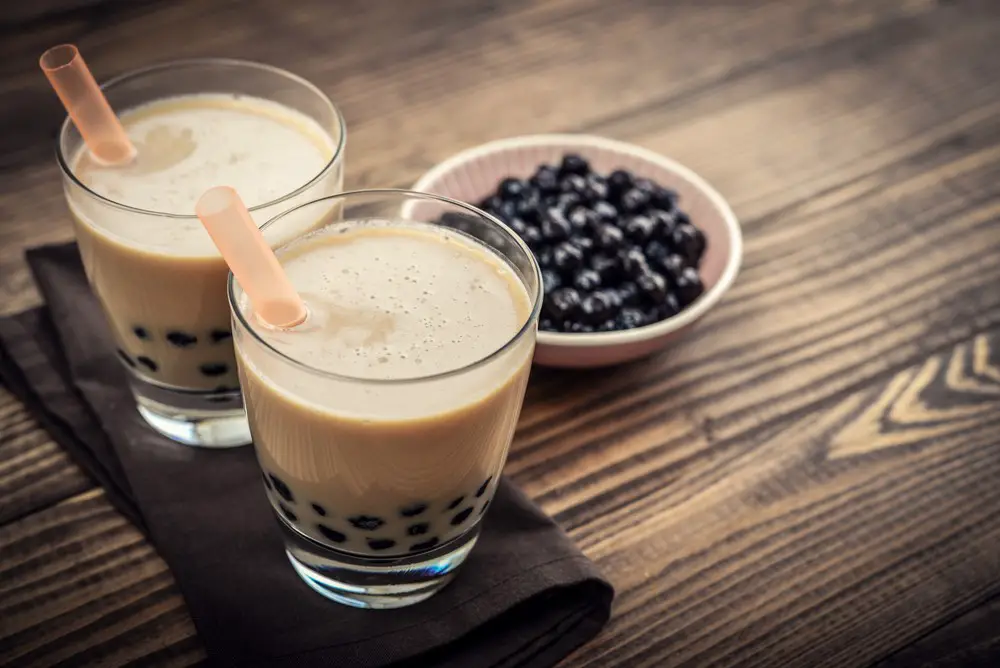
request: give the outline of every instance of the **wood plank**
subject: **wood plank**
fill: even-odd
[[[64,451],[47,435],[14,397],[0,387],[0,500],[0,525],[77,494],[91,487],[92,483],[75,465]]]
[[[994,597],[932,632],[901,651],[876,664],[875,668],[930,668],[934,666],[952,666],[964,668],[992,668],[997,665],[997,659],[1000,655],[1000,597]]]
[[[998,10],[994,3],[955,3],[934,12],[883,23],[868,31],[846,34],[788,58],[776,59],[764,67],[741,69],[727,77],[677,93],[652,108],[628,113],[592,127],[595,132],[623,137],[676,158],[705,176],[730,200],[746,231],[748,244],[770,245],[770,237],[757,238],[756,233],[766,227],[787,227],[786,215],[828,205],[825,198],[838,189],[851,194],[844,186],[870,187],[884,169],[891,172],[936,155],[975,153],[975,144],[969,133],[991,126],[997,113],[1000,64],[994,53]],[[764,258],[784,257],[765,249]]]
[[[67,662],[77,665],[122,665],[130,661],[141,661],[142,665],[181,666],[196,664],[204,655],[194,636],[194,628],[167,567],[141,535],[111,507],[100,491],[95,489],[0,528],[0,665],[52,666]]]
[[[145,2],[150,3],[157,0],[36,0],[30,3],[8,3],[0,17],[0,35],[4,31],[29,31],[56,22],[85,19],[99,14],[109,18],[128,6]]]

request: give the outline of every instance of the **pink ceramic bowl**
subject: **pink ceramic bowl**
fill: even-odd
[[[706,181],[684,166],[648,150],[626,143],[588,135],[549,134],[518,137],[490,142],[455,155],[428,171],[414,184],[414,190],[442,195],[465,202],[476,203],[492,193],[503,178],[509,176],[528,178],[541,163],[558,164],[564,153],[578,153],[588,160],[595,170],[605,174],[617,168],[623,168],[679,192],[679,207],[689,214],[692,221],[706,236],[707,248],[699,271],[706,290],[699,299],[678,314],[663,321],[632,330],[595,333],[558,333],[539,331],[534,363],[552,367],[577,368],[608,366],[640,358],[660,350],[687,330],[719,300],[736,278],[742,255],[742,238],[738,221],[727,203]]]

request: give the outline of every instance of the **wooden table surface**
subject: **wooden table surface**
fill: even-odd
[[[67,40],[80,44],[99,79],[160,60],[209,55],[253,58],[293,70],[321,85],[343,109],[349,126],[347,186],[405,186],[440,159],[490,138],[547,131],[588,132],[630,141],[676,158],[704,175],[729,199],[742,223],[746,241],[743,269],[728,296],[674,352],[619,369],[581,373],[536,370],[507,470],[603,569],[618,590],[613,619],[600,636],[566,661],[564,666],[821,666],[1000,665],[1000,3],[995,0],[677,0],[498,0],[175,2],[99,2],[0,27],[0,305],[7,314],[38,303],[22,255],[24,247],[71,238],[53,154],[53,137],[63,114],[34,62],[44,47]],[[203,651],[169,571],[156,553],[7,392],[0,391],[0,664],[184,666],[204,661]]]

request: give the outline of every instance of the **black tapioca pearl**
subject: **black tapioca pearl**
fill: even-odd
[[[265,487],[269,490],[272,490],[273,488],[272,484],[267,474],[263,473],[262,472],[262,476]]]
[[[268,474],[275,491],[288,503],[295,503],[293,494],[288,486],[273,474]]]
[[[674,291],[680,305],[685,307],[689,305],[703,293],[704,287],[697,270],[693,267],[689,266],[682,270],[681,274],[674,280]]]
[[[349,518],[349,522],[357,529],[368,531],[373,531],[386,524],[383,520],[377,517],[361,515]]]
[[[184,348],[191,346],[197,343],[197,337],[187,333],[179,331],[169,331],[166,336],[167,340],[173,345],[177,347]]]
[[[463,502],[465,498],[464,496],[460,496],[454,500],[448,505],[447,509],[452,510],[456,508]]]
[[[400,512],[401,516],[409,518],[417,516],[424,512],[428,507],[426,503],[415,503],[401,509]]]
[[[647,190],[634,187],[621,194],[618,209],[625,213],[635,214],[644,211],[650,203],[651,199],[650,193]]]
[[[407,534],[411,536],[424,535],[429,530],[430,524],[425,522],[414,524],[407,528]]]
[[[145,367],[151,372],[154,372],[158,370],[158,365],[155,361],[150,358],[146,356],[137,356],[136,361]]]
[[[312,502],[311,507],[315,513],[321,516],[327,516],[327,511],[320,505]]]
[[[481,515],[486,511],[489,506],[491,502],[491,500],[487,500],[482,506],[480,509],[478,514]]]
[[[298,523],[298,518],[296,514],[291,510],[282,504],[278,504],[282,513],[290,522],[294,523]]]
[[[391,539],[374,539],[370,538],[366,540],[370,549],[378,551],[390,549],[396,545],[396,541]]]
[[[473,511],[473,507],[469,507],[456,514],[451,520],[451,525],[456,526],[461,524],[466,521]]]
[[[228,372],[229,366],[225,363],[217,362],[219,363],[206,363],[199,366],[199,369],[202,374],[209,377],[213,377],[223,375]]]
[[[340,532],[322,524],[317,524],[317,528],[324,537],[328,540],[335,543],[342,543],[347,540],[347,536]]]
[[[134,326],[132,331],[136,337],[143,340],[147,340],[152,338],[148,330],[141,326]]]
[[[492,480],[492,475],[485,480],[477,491],[475,495],[478,498],[483,496]]]
[[[413,544],[409,549],[409,551],[414,552],[426,550],[434,547],[440,542],[438,537],[433,537],[428,540]]]
[[[215,329],[210,332],[210,337],[213,343],[218,343],[232,338],[232,334],[230,330],[226,330]]]
[[[136,368],[136,362],[126,353],[121,349],[116,349],[116,352],[119,357],[125,364],[131,368]]]
[[[562,178],[572,175],[578,175],[583,176],[587,175],[590,170],[590,165],[584,158],[577,154],[573,153],[569,153],[564,155],[559,167],[559,173]]]

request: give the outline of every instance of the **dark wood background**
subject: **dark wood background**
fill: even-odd
[[[681,160],[709,179],[731,202],[745,229],[745,267],[729,297],[673,353],[617,370],[582,373],[536,372],[507,470],[608,574],[619,591],[613,619],[601,636],[566,661],[565,666],[1000,666],[1000,3],[995,0],[612,0],[255,1],[92,2],[76,11],[64,0],[49,0],[59,11],[31,17],[38,3],[5,3],[0,35],[0,306],[9,313],[38,303],[22,257],[23,247],[70,238],[51,142],[62,114],[36,65],[41,50],[64,40],[80,44],[99,79],[156,61],[202,54],[254,58],[294,70],[326,89],[347,114],[349,186],[406,186],[433,164],[460,149],[494,138],[545,131],[589,132],[631,141]],[[198,639],[165,564],[12,398],[0,389],[0,664],[184,666],[204,659]]]

